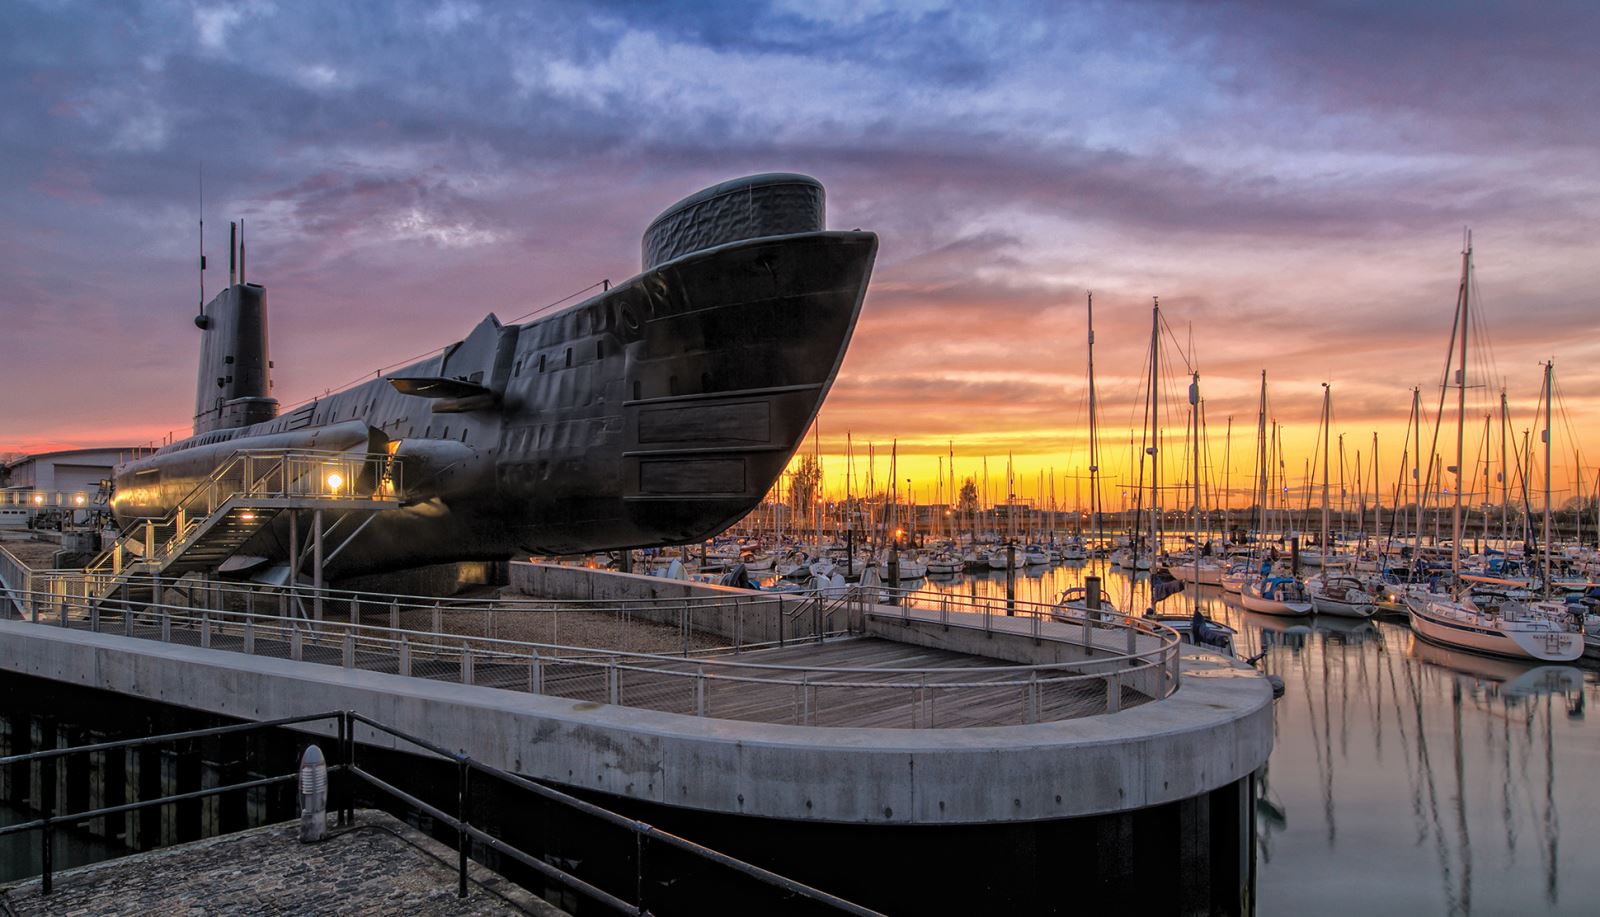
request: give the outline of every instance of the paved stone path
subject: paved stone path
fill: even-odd
[[[378,810],[358,810],[354,828],[331,832],[327,842],[306,846],[297,841],[298,822],[287,823],[125,857],[57,874],[53,894],[42,898],[37,878],[4,891],[4,903],[16,915],[206,915],[330,914],[351,915],[465,915],[533,914],[554,917],[564,913],[476,864],[469,864],[469,897],[458,899],[455,851]]]

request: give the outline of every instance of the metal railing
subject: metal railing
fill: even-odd
[[[135,559],[150,563],[179,549],[211,515],[230,502],[255,499],[265,502],[359,500],[394,501],[398,506],[401,466],[385,453],[290,450],[241,450],[234,453],[179,500],[172,510],[159,517],[137,517],[122,528],[116,544],[84,569],[84,574],[119,573],[122,555],[118,548],[131,544],[142,546]]]
[[[33,589],[33,570],[2,545],[0,545],[0,611],[8,612],[14,608],[19,615],[27,613],[28,600],[27,596]]]
[[[874,725],[918,728],[1031,723],[1114,712],[1173,693],[1179,685],[1179,637],[1167,627],[1136,619],[1097,620],[1075,625],[1049,622],[1043,612],[1023,615],[1008,624],[990,608],[982,613],[842,604],[830,612],[824,599],[803,600],[800,609],[821,626],[827,616],[842,613],[859,615],[848,629],[863,633],[867,616],[962,630],[1028,637],[1074,655],[1069,661],[932,667],[763,661],[717,647],[666,652],[637,652],[592,645],[575,645],[328,620],[311,622],[294,616],[126,599],[102,602],[80,596],[38,591],[28,594],[32,621],[245,653],[697,716],[820,726]],[[762,607],[781,634],[788,612],[781,603],[736,605],[738,599],[701,602],[679,599],[654,603],[654,615],[675,617],[681,632],[711,629],[693,616]],[[857,709],[870,696],[870,710]]]
[[[53,841],[55,831],[89,821],[181,802],[194,801],[231,792],[241,792],[295,780],[296,772],[166,795],[157,798],[95,808],[75,813],[57,813],[53,811],[57,770],[53,765],[56,760],[79,755],[104,754],[155,745],[166,745],[183,741],[227,735],[243,735],[290,726],[333,720],[338,722],[340,743],[346,742],[344,714],[336,712],[301,716],[71,747],[49,749],[25,754],[0,757],[0,769],[48,761],[52,766],[40,766],[41,797],[48,802],[40,817],[0,827],[0,838],[31,831],[40,831],[42,895],[50,895],[53,890]]]
[[[343,781],[331,781],[329,802],[339,827],[354,825],[354,779],[444,825],[456,834],[458,897],[467,898],[473,845],[507,858],[597,904],[625,914],[644,915],[653,912],[645,890],[671,887],[672,880],[650,880],[652,864],[645,859],[646,842],[663,845],[707,868],[744,877],[766,893],[766,906],[799,899],[817,907],[868,917],[876,912],[794,880],[485,763],[398,730],[354,711],[336,711],[32,752],[0,758],[0,770],[40,763],[41,797],[45,804],[39,817],[0,828],[0,838],[38,830],[41,844],[41,895],[48,896],[54,892],[54,832],[93,820],[295,781],[299,769],[219,786],[206,787],[70,813],[55,812],[57,760],[81,756],[125,753],[129,750],[223,736],[243,736],[289,728],[334,733],[336,754],[327,765],[330,776],[343,774]],[[511,790],[529,794],[558,807],[567,816],[624,829],[634,837],[631,887],[609,890],[570,871],[538,857],[484,830],[488,826],[471,805],[470,782],[473,775],[487,778]],[[379,734],[453,763],[457,773],[453,814],[381,778],[358,761],[357,724],[367,728],[369,741]]]

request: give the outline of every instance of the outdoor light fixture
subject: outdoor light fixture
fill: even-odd
[[[341,475],[336,472],[329,474],[326,480],[330,490],[336,491],[343,485],[343,479]]]
[[[35,495],[34,500],[35,504],[42,505],[44,500],[43,494],[39,495]]]
[[[77,495],[74,499],[75,505],[82,506],[85,502],[85,498],[81,495]]]

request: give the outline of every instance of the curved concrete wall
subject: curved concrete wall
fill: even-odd
[[[1182,687],[1172,697],[1115,714],[1033,725],[960,729],[859,729],[773,725],[701,718],[145,641],[13,621],[0,621],[0,669],[247,719],[260,719],[351,708],[393,726],[531,777],[655,803],[724,813],[827,822],[927,825],[1018,822],[1110,813],[1186,799],[1237,781],[1262,766],[1271,748],[1270,687],[1255,671],[1200,650],[1184,655]]]

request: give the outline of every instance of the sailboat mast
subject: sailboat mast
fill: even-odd
[[[1193,477],[1193,499],[1192,514],[1194,579],[1192,593],[1194,610],[1199,611],[1200,561],[1201,557],[1200,540],[1200,505],[1201,499],[1200,484],[1200,425],[1198,371],[1192,371],[1192,378],[1189,390],[1189,399],[1191,410],[1193,437],[1191,446]]]
[[[1266,522],[1266,505],[1268,490],[1268,452],[1266,424],[1266,370],[1261,372],[1261,384],[1258,417],[1258,453],[1259,501],[1256,509],[1257,523],[1257,540],[1265,538]]]
[[[1412,464],[1413,492],[1415,519],[1414,535],[1416,550],[1419,557],[1421,552],[1423,525],[1422,515],[1423,497],[1422,493],[1423,481],[1420,471],[1421,454],[1420,445],[1420,385],[1413,388],[1412,424],[1414,441],[1414,448]]]
[[[1225,440],[1224,470],[1221,491],[1221,495],[1224,506],[1223,535],[1222,540],[1225,545],[1228,539],[1227,534],[1230,529],[1230,494],[1231,436],[1232,416],[1228,415]]]
[[[1329,540],[1329,424],[1331,390],[1329,383],[1323,383],[1324,397],[1322,408],[1323,448],[1321,527],[1319,535],[1319,547],[1323,570],[1326,571],[1330,559]]]
[[[1501,541],[1503,550],[1507,548],[1509,504],[1509,471],[1507,463],[1507,453],[1508,409],[1506,391],[1502,389],[1500,401],[1501,431],[1501,473],[1502,492],[1501,515]]]
[[[1151,570],[1154,571],[1159,561],[1161,549],[1160,540],[1160,516],[1161,512],[1160,489],[1159,384],[1159,297],[1153,297],[1150,377],[1149,382],[1149,407],[1151,430],[1151,441],[1150,450],[1152,471],[1151,484],[1152,507],[1151,518]]]
[[[1552,455],[1551,430],[1553,391],[1552,381],[1553,371],[1553,361],[1546,361],[1544,377],[1545,427],[1543,434],[1545,452],[1543,542],[1543,595],[1549,598],[1551,579],[1552,492],[1551,477]]]
[[[1459,590],[1461,569],[1460,553],[1462,533],[1462,491],[1464,451],[1465,396],[1467,377],[1467,353],[1469,330],[1469,299],[1471,256],[1470,233],[1463,254],[1463,266],[1460,295],[1460,318],[1461,326],[1459,360],[1459,367],[1457,371],[1458,395],[1458,414],[1456,460],[1455,464],[1456,482],[1452,524],[1453,535],[1452,560],[1452,571]]]
[[[1089,467],[1091,486],[1091,512],[1094,518],[1096,547],[1104,547],[1104,537],[1101,516],[1099,477],[1099,462],[1097,400],[1094,370],[1094,344],[1092,291],[1088,291],[1088,332],[1087,336],[1088,362],[1089,436]],[[1091,552],[1098,560],[1099,551]]]
[[[1381,499],[1382,493],[1380,485],[1378,441],[1378,433],[1374,430],[1371,458],[1370,462],[1374,501],[1373,544],[1377,545],[1381,534]],[[1380,545],[1378,549],[1381,553],[1384,548]]]

